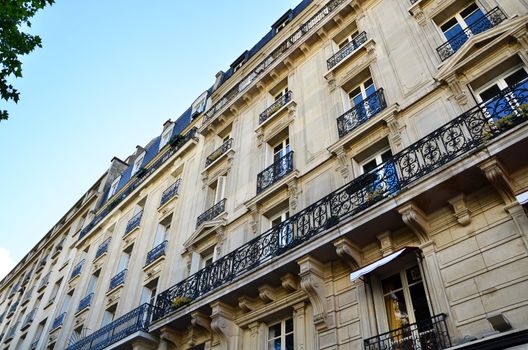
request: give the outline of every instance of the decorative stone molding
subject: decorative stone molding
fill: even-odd
[[[446,81],[452,93],[454,98],[461,106],[465,106],[468,102],[468,98],[465,91],[463,89],[462,81],[460,77],[456,74],[452,74],[447,77],[446,76]]]
[[[191,323],[193,327],[200,327],[210,332],[211,330],[211,322],[209,317],[204,313],[200,311],[196,311],[192,313],[191,314]]]
[[[294,176],[287,184],[288,191],[289,197],[289,203],[290,215],[296,212],[298,205],[298,199],[300,191],[298,188],[298,179]]]
[[[360,266],[362,258],[361,251],[352,241],[345,237],[343,237],[333,242],[338,256],[353,269],[358,269]]]
[[[213,346],[219,343],[221,344],[221,348],[225,350],[233,350],[237,349],[238,326],[234,323],[235,315],[235,310],[230,306],[219,301],[210,305],[212,310],[210,327],[216,339],[213,339]]]
[[[299,283],[298,278],[294,275],[290,273],[287,274],[281,277],[281,284],[284,289],[289,292],[293,292],[299,289]]]
[[[492,158],[485,161],[478,166],[484,173],[487,179],[493,186],[507,205],[517,202],[513,189],[512,182],[507,172],[504,168],[500,161],[496,158]]]
[[[380,250],[382,254],[384,257],[389,255],[393,253],[394,251],[394,246],[392,240],[391,233],[390,231],[386,231],[376,236],[380,244]]]
[[[345,148],[341,145],[333,152],[336,156],[338,162],[338,166],[336,170],[336,171],[340,172],[341,175],[346,182],[350,180],[351,178],[351,171],[350,169],[351,165],[351,161],[346,152]]]
[[[268,285],[264,285],[258,288],[259,294],[259,298],[266,303],[272,302],[276,300],[277,298],[276,294],[275,289]]]
[[[259,234],[258,230],[260,219],[259,206],[256,204],[254,204],[249,207],[250,215],[251,219],[250,217],[249,225],[253,234],[253,237],[255,237]]]
[[[413,16],[420,26],[425,27],[427,23],[427,18],[421,7],[419,5],[415,5],[409,9],[409,11],[411,14]]]
[[[324,279],[324,266],[317,260],[309,255],[297,261],[300,267],[300,271],[299,275],[301,279],[301,287],[308,296],[313,308],[313,321],[316,328],[319,332],[330,328],[334,325],[328,313],[326,302],[326,291]]]
[[[257,306],[256,305],[256,301],[253,299],[247,296],[242,296],[238,298],[238,304],[239,308],[243,310],[245,312],[249,312],[255,310]]]
[[[411,202],[398,208],[398,212],[402,215],[402,219],[405,224],[411,229],[418,239],[420,243],[424,243],[429,241],[429,225],[427,221],[426,216],[423,212],[418,206]]]
[[[454,215],[457,219],[458,223],[465,227],[471,223],[471,213],[467,207],[465,200],[464,194],[461,194],[447,201],[452,206],[454,211]]]
[[[390,143],[393,149],[393,152],[396,153],[403,149],[402,140],[402,132],[405,127],[400,124],[396,116],[399,111],[399,105],[395,105],[397,106],[394,112],[388,115],[385,119],[385,121],[389,130],[389,137]]]
[[[168,350],[172,348],[172,347],[176,347],[177,348],[181,343],[181,334],[168,327],[164,327],[160,329],[159,342],[158,350]]]

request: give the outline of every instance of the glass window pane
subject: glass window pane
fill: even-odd
[[[391,330],[399,328],[405,326],[409,324],[409,318],[403,292],[402,290],[395,292],[393,292],[385,296],[385,303],[389,326]]]
[[[402,283],[399,272],[398,274],[393,275],[383,280],[382,281],[383,294],[386,294],[392,291],[398,290],[402,288]]]
[[[420,270],[418,266],[414,266],[414,267],[407,269],[406,272],[407,279],[409,284],[412,284],[416,282],[421,281],[421,275]]]
[[[281,325],[279,324],[275,324],[277,325],[270,326],[269,329],[269,334],[268,339],[273,339],[277,337],[280,337],[281,333]]]
[[[294,338],[293,334],[291,334],[286,336],[285,345],[285,349],[288,350],[294,350]]]
[[[508,86],[511,87],[528,78],[528,74],[524,69],[520,69],[512,74],[505,78],[505,80]]]
[[[290,333],[293,332],[293,319],[290,319],[286,320],[286,333]]]
[[[429,310],[428,304],[424,288],[423,283],[419,283],[410,287],[410,291],[414,314],[417,322],[418,322],[430,319],[431,317]]]
[[[363,165],[363,169],[364,173],[366,173],[376,168],[377,166],[376,160],[374,159],[368,162]]]
[[[479,94],[479,95],[484,102],[491,100],[491,99],[500,94],[501,90],[497,85],[494,85],[480,93]]]
[[[387,161],[392,157],[392,153],[391,150],[388,150],[384,152],[381,156],[382,162],[386,162]]]

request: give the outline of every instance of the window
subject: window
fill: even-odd
[[[289,318],[278,323],[272,325],[268,327],[268,331],[267,350],[294,350],[294,332],[293,319]]]
[[[156,247],[162,243],[166,240],[167,233],[171,227],[172,215],[171,215],[158,224],[157,230],[155,236],[153,244],[153,247]]]
[[[201,268],[202,268],[206,267],[210,265],[214,262],[214,257],[215,247],[213,247],[208,249],[201,254]]]
[[[62,282],[62,279],[56,281],[52,289],[49,300],[50,303],[54,301],[58,293],[60,286]]]
[[[497,118],[503,117],[512,114],[512,109],[519,108],[518,96],[515,96],[515,93],[506,93],[502,98],[496,98],[503,91],[508,88],[511,88],[520,84],[525,88],[528,88],[528,74],[525,67],[516,68],[500,76],[492,82],[486,85],[477,91],[477,96],[478,102],[485,103],[487,112]]]
[[[369,77],[358,84],[348,92],[349,100],[350,98],[350,103],[352,107],[358,106],[366,110],[367,115],[371,114],[370,113],[370,109],[375,109],[374,106],[369,106],[367,101],[366,103],[367,98],[376,92],[376,88],[372,79],[373,78]]]
[[[378,152],[374,155],[368,158],[364,161],[361,164],[362,173],[367,173],[373,170],[380,165],[388,160],[392,157],[392,153],[390,149],[387,148],[383,150]]]
[[[278,161],[291,151],[290,147],[289,138],[289,137],[286,138],[278,142],[273,148],[273,161],[274,163]]]
[[[440,27],[446,38],[448,42],[450,42],[451,47],[455,52],[463,45],[466,40],[455,40],[455,38],[465,30],[469,30],[468,34],[471,35],[471,29],[467,29],[470,27],[476,22],[484,16],[484,14],[480,8],[474,3],[471,4],[440,25]],[[489,23],[489,27],[491,28],[493,24]],[[482,31],[481,27],[478,31]]]
[[[340,50],[354,40],[358,33],[357,29],[356,29],[349,35],[340,41],[339,40],[338,46]]]
[[[132,171],[132,175],[134,175],[140,169],[143,162],[145,156],[145,152],[142,152],[139,156],[138,155],[134,161],[134,163]]]
[[[44,329],[47,319],[45,319],[39,323],[36,330],[34,338],[33,337],[34,342],[38,342],[40,339],[43,333]]]
[[[74,289],[65,295],[60,314],[66,313],[69,309],[70,303],[73,296],[75,290]]]
[[[224,199],[225,197],[225,189],[226,177],[225,175],[223,176],[219,176],[216,181],[213,185],[211,189],[212,189],[213,205],[218,203]]]
[[[143,287],[141,298],[141,305],[147,303],[152,304],[150,305],[155,305],[155,301],[157,292],[158,279],[154,280]]]
[[[121,176],[119,176],[115,179],[114,179],[110,187],[108,195],[108,198],[110,198],[115,194],[121,178]]]
[[[121,255],[118,266],[117,273],[119,273],[127,269],[130,259],[131,254],[133,249],[133,245],[131,245],[131,246],[124,250]]]
[[[191,116],[194,117],[204,112],[206,107],[207,97],[207,91],[203,93],[198,97],[192,105],[191,110]]]
[[[117,308],[117,304],[114,304],[114,305],[107,309],[105,311],[103,315],[102,324],[101,322],[101,327],[103,327],[109,324],[114,320],[115,314]]]
[[[169,127],[164,130],[161,136],[160,141],[159,149],[162,149],[169,141],[171,137],[173,129],[173,125],[172,123]]]
[[[90,278],[86,292],[86,296],[90,295],[90,294],[94,293],[96,288],[98,279],[100,273],[100,269],[90,276]]]
[[[283,96],[287,95],[289,91],[287,86],[283,88],[282,88],[277,92],[273,94],[273,97],[274,101],[278,101],[279,99],[283,98]]]
[[[291,22],[292,18],[292,10],[290,9],[273,24],[272,26],[273,30],[274,28],[275,34],[281,31],[282,30]]]
[[[290,225],[287,224],[283,226],[278,230],[278,238],[279,246],[284,247],[291,243],[292,239],[292,231]],[[289,219],[289,211],[286,210],[280,213],[271,219],[271,224],[272,228],[276,228],[282,223]]]

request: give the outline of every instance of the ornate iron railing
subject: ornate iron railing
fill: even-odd
[[[233,138],[229,138],[231,139],[226,140],[221,146],[214,151],[206,158],[205,167],[207,167],[211,164],[221,156],[233,147],[232,146]]]
[[[34,321],[36,312],[37,310],[38,309],[34,308],[27,314],[23,323],[22,328],[23,328],[30,325],[32,321],[33,322]]]
[[[134,229],[140,225],[143,213],[143,210],[135,214],[128,222],[125,231],[125,235],[129,233]]]
[[[94,261],[100,257],[105,253],[108,251],[109,245],[111,241],[111,237],[109,237],[103,242],[99,245],[95,255]]]
[[[278,47],[267,56],[247,75],[238,83],[220,98],[204,115],[204,125],[212,119],[226,105],[236,97],[258,78],[266,70],[283,56],[283,54],[303,38],[315,27],[323,21],[337,9],[342,4],[347,0],[331,0],[307,21],[295,32],[287,39],[281,43]]]
[[[52,324],[51,331],[52,331],[58,328],[63,325],[66,315],[66,311],[55,318]]]
[[[83,258],[77,265],[76,265],[72,271],[71,275],[70,276],[70,280],[74,278],[75,277],[80,275],[84,265],[85,261]]]
[[[190,140],[195,138],[197,128],[192,128],[184,137],[176,138],[170,142],[170,146],[164,154],[150,166],[145,171],[147,172],[140,178],[132,179],[130,184],[124,191],[119,194],[100,211],[89,224],[80,231],[78,240],[82,239],[118,205],[124,200],[143,183],[172,156],[176,153]]]
[[[293,169],[293,151],[287,152],[287,154],[280,158],[260,173],[258,174],[257,179],[257,194],[262,192],[269,187],[283,178],[290,173]]]
[[[212,220],[218,216],[225,211],[225,206],[226,200],[225,198],[220,201],[214,205],[205,212],[199,216],[198,216],[196,224],[196,227],[200,226],[203,222],[209,221]]]
[[[471,37],[494,27],[504,21],[508,17],[497,7],[496,7],[477,20],[470,26],[463,30],[436,49],[442,61],[444,61],[450,57],[461,48],[466,41]]]
[[[110,291],[121,285],[125,283],[125,279],[127,274],[128,269],[124,269],[112,278],[110,282],[109,288],[108,290]]]
[[[339,117],[337,119],[338,132],[340,139],[363,124],[386,108],[387,104],[385,98],[382,87],[348,111]]]
[[[336,65],[342,61],[352,53],[357,50],[357,48],[367,41],[367,36],[365,30],[363,32],[357,35],[348,43],[337,52],[337,53],[327,60],[327,67],[329,70],[336,66]]]
[[[152,314],[155,307],[149,304],[143,304],[143,305],[122,316],[72,345],[66,348],[66,350],[83,350],[87,349],[94,350],[101,350],[137,332],[141,331],[148,332],[148,327],[150,323]]]
[[[165,241],[155,247],[150,251],[147,254],[145,266],[149,265],[150,264],[162,256],[164,256],[166,252],[167,244],[168,246],[168,241]]]
[[[439,350],[451,347],[451,342],[446,323],[446,314],[442,314],[434,316],[430,319],[407,325],[398,329],[393,330],[368,339],[364,340],[365,350],[405,349],[416,349]]]
[[[284,94],[265,110],[259,115],[259,124],[263,123],[278,111],[292,100],[292,91],[289,90]]]
[[[172,198],[179,193],[179,190],[181,182],[181,178],[176,181],[169,187],[163,192],[160,202],[160,207],[164,205],[166,203]]]
[[[385,198],[395,196],[402,189],[461,156],[477,149],[487,142],[528,120],[528,82],[511,89],[505,90],[492,101],[469,110],[393,156],[392,158],[371,171],[360,176],[297,213],[278,225],[224,256],[158,295],[156,303],[155,319],[161,318],[175,311],[172,301],[183,298],[191,302],[220,287],[227,285],[234,279],[257,267],[263,263],[283,254],[315,236],[336,226],[340,221],[364,211]]]
[[[78,313],[79,312],[91,306],[91,303],[93,299],[94,295],[94,293],[92,293],[86,296],[80,301],[76,312]]]

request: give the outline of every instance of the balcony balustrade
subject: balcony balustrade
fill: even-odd
[[[64,322],[66,315],[66,311],[55,318],[52,324],[51,331],[52,331],[62,326]]]
[[[225,286],[238,277],[281,255],[286,252],[336,226],[344,219],[363,212],[383,199],[397,195],[401,190],[426,177],[434,171],[460,157],[474,151],[499,136],[528,121],[528,82],[504,91],[492,101],[469,110],[398,153],[375,169],[356,178],[347,184],[305,208],[280,224],[234,250],[158,295],[156,301],[155,319],[163,318],[177,309],[172,305],[176,298],[187,298],[191,302],[218,288]]]
[[[228,151],[232,148],[233,138],[229,138],[231,139],[226,140],[223,144],[209,155],[206,159],[205,166],[206,168]]]
[[[100,222],[118,205],[122,202],[143,183],[157,170],[162,166],[190,140],[196,138],[196,128],[192,128],[186,135],[171,142],[171,146],[162,156],[146,169],[146,174],[140,178],[135,179],[115,198],[110,202],[95,216],[93,220],[80,231],[78,240],[82,239]]]
[[[125,279],[127,274],[128,269],[124,269],[116,275],[111,279],[109,287],[109,291],[110,291],[125,283]]]
[[[134,229],[140,225],[143,213],[143,211],[141,211],[136,214],[128,221],[125,231],[125,235],[129,233]]]
[[[387,106],[382,87],[339,117],[337,119],[338,132],[340,139],[349,133],[357,128],[385,109]]]
[[[393,330],[368,339],[364,340],[365,350],[396,349],[418,349],[439,350],[451,347],[451,340],[448,331],[445,319],[447,315],[441,314],[430,319],[407,325],[398,329]]]
[[[289,90],[278,99],[270,106],[259,115],[259,124],[262,124],[292,100],[292,97],[293,93]]]
[[[225,207],[226,199],[223,199],[217,203],[210,208],[205,212],[198,217],[197,220],[196,227],[198,227],[203,223],[214,219],[218,216],[225,211]]]
[[[100,244],[96,252],[96,254],[94,260],[98,259],[100,257],[105,253],[108,251],[109,246],[111,239],[112,238],[109,238],[104,241],[104,242]]]
[[[285,155],[274,162],[274,163],[258,174],[257,179],[257,194],[261,193],[266,189],[280,180],[290,173],[293,169],[293,151],[290,151]]]
[[[271,66],[280,60],[281,57],[293,46],[305,38],[307,34],[333,14],[339,6],[346,2],[346,0],[330,0],[316,13],[308,20],[299,26],[299,29],[290,36],[279,45],[237,84],[222,96],[204,115],[204,125],[214,118],[225,106],[236,98],[243,91],[254,82]]]
[[[78,306],[77,313],[78,313],[91,306],[92,301],[94,296],[94,293],[92,293],[81,299],[81,300]]]
[[[147,254],[145,266],[147,266],[162,256],[164,256],[166,252],[167,244],[168,246],[168,241],[165,241],[155,247],[150,251]]]
[[[70,280],[80,275],[82,271],[85,261],[83,258],[77,265],[76,265],[72,271],[72,272],[70,276]]]
[[[122,316],[72,345],[66,348],[66,350],[83,350],[87,349],[96,350],[100,350],[106,348],[119,341],[130,336],[139,331],[148,332],[148,328],[154,308],[154,306],[147,304],[143,304],[143,305]]]
[[[473,36],[481,33],[496,26],[502,22],[507,18],[505,14],[497,7],[496,7],[477,20],[471,25],[453,37],[436,49],[442,61],[444,61],[450,57],[460,49],[467,40]]]
[[[167,202],[175,196],[179,194],[180,185],[181,183],[181,179],[179,179],[176,181],[168,188],[163,192],[160,203],[160,207],[167,203]]]
[[[362,32],[354,37],[354,38],[337,52],[337,53],[327,60],[327,67],[329,70],[331,69],[341,62],[347,57],[355,51],[364,43],[367,41],[367,37],[366,32]]]

